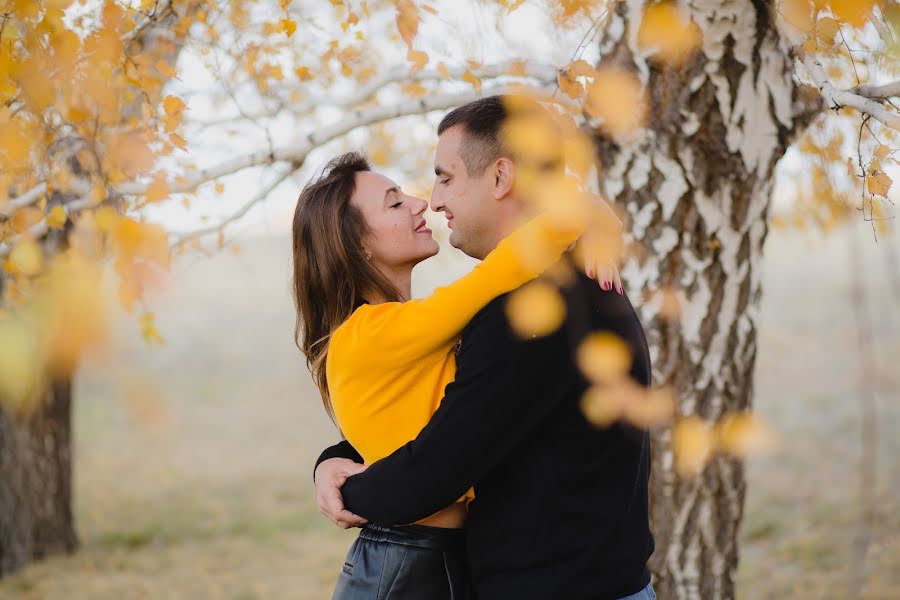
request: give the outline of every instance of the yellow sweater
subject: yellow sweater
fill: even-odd
[[[331,336],[326,364],[326,376],[337,423],[347,439],[368,464],[385,457],[417,436],[438,408],[447,384],[454,379],[456,367],[453,349],[464,327],[491,300],[528,282],[556,261],[581,232],[560,230],[545,216],[539,216],[526,223],[501,242],[488,256],[467,275],[422,299],[360,306]],[[528,261],[522,256],[521,250],[541,246],[541,251],[528,253]],[[474,497],[471,489],[465,497]]]

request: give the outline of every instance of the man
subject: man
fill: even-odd
[[[592,332],[607,331],[627,342],[632,354],[631,379],[644,386],[650,385],[650,362],[643,330],[631,304],[616,281],[617,293],[607,293],[579,270],[575,282],[562,290],[567,314],[562,328],[547,336],[522,340],[509,326],[504,295],[486,306],[466,327],[457,356],[456,380],[447,386],[441,406],[416,439],[365,469],[359,456],[346,441],[326,450],[317,462],[315,477],[320,509],[344,527],[370,521],[384,525],[406,524],[421,519],[454,502],[474,485],[476,498],[468,506],[467,543],[472,579],[479,599],[655,599],[646,563],[655,546],[648,522],[649,435],[622,422],[596,429],[581,412],[581,399],[589,385],[573,360],[574,349]],[[450,244],[481,260],[526,217],[526,204],[509,180],[516,177],[517,162],[501,143],[501,130],[509,115],[501,97],[488,97],[451,111],[439,125],[432,209],[445,214],[451,231]]]

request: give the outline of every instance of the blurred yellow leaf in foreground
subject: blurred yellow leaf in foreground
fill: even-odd
[[[565,315],[565,304],[559,293],[552,285],[539,281],[535,281],[513,292],[506,305],[507,316],[514,331],[522,338],[528,338],[548,335],[560,327]]]

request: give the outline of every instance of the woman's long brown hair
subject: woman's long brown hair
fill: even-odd
[[[331,419],[335,420],[325,369],[331,335],[365,299],[365,293],[373,293],[390,301],[400,301],[400,294],[396,287],[366,259],[362,241],[369,230],[362,214],[350,201],[355,189],[355,177],[358,172],[371,170],[367,160],[360,153],[350,152],[332,159],[320,174],[308,183],[300,193],[295,210],[292,229],[293,249],[293,269],[292,286],[297,315],[294,335],[296,344],[305,355],[308,367],[321,394],[324,406]]]

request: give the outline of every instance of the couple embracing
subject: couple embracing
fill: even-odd
[[[655,599],[646,564],[655,547],[648,520],[649,434],[622,421],[598,428],[585,419],[580,402],[589,384],[574,361],[575,348],[597,331],[613,334],[628,344],[632,359],[629,375],[638,385],[650,385],[650,360],[643,329],[622,287],[614,264],[580,264],[560,293],[566,309],[563,325],[549,335],[521,337],[511,323],[506,306],[511,292],[573,260],[567,251],[583,232],[532,210],[522,178],[522,160],[503,143],[511,109],[501,96],[477,100],[449,112],[439,125],[431,208],[447,217],[451,245],[482,262],[467,275],[421,299],[410,299],[412,267],[439,252],[422,216],[429,203],[408,194],[354,152],[335,158],[299,195],[293,222],[294,292],[297,309],[297,340],[330,414],[346,439],[322,452],[313,473],[320,510],[342,527],[362,527],[341,568],[333,598],[337,600],[504,600]],[[540,259],[523,257],[522,246],[541,244]],[[565,170],[564,163],[541,167]]]

